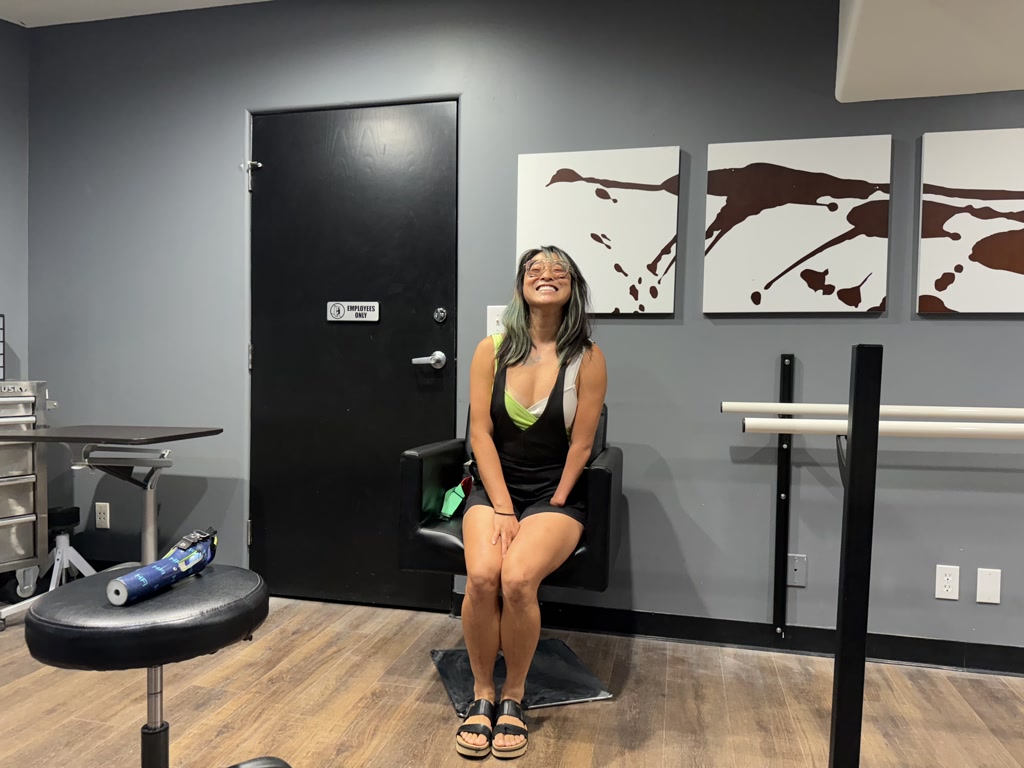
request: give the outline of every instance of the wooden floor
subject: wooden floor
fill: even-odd
[[[455,755],[452,742],[458,721],[428,657],[431,649],[461,646],[461,623],[443,615],[273,599],[271,614],[253,642],[238,644],[215,655],[165,668],[165,711],[171,726],[172,765],[178,768],[222,768],[246,758],[275,754],[298,768],[427,768],[473,764]],[[566,640],[615,695],[614,700],[530,711],[531,744],[518,766],[796,767],[827,767],[832,667],[829,659],[596,635],[544,632]],[[862,766],[1024,767],[1024,680],[891,665],[868,665]],[[40,666],[26,652],[19,618],[0,634],[0,768],[136,768],[140,727],[145,717],[145,672],[71,672]]]

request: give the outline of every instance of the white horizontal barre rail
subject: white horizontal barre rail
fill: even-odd
[[[1024,421],[1024,408],[892,405],[880,405],[880,416],[884,418],[917,418],[989,421]],[[721,413],[738,413],[805,416],[848,416],[848,404],[746,402],[721,402]]]
[[[879,435],[891,437],[971,438],[984,439],[1024,439],[1024,424],[1007,423],[940,422],[879,421]],[[743,431],[750,433],[775,434],[848,435],[848,420],[759,418],[743,418]]]

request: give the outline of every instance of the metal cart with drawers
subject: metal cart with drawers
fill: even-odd
[[[47,486],[45,449],[42,443],[4,442],[4,434],[18,433],[44,426],[48,403],[46,381],[0,381],[0,573],[17,572],[19,597],[28,597],[34,593],[40,567],[47,563],[48,552]]]

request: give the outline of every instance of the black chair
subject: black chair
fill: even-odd
[[[446,520],[438,516],[446,490],[457,485],[467,472],[479,483],[469,437],[445,440],[405,451],[401,457],[400,566],[403,570],[466,575],[461,516]],[[618,553],[626,505],[622,490],[623,451],[607,443],[608,408],[603,407],[591,457],[580,479],[586,489],[587,526],[579,546],[567,561],[543,582],[544,586],[606,591],[612,567]],[[547,640],[540,642],[527,681],[525,706],[536,708],[612,696],[561,641]],[[431,653],[458,714],[463,717],[472,700],[472,677],[464,648]],[[505,670],[501,658],[495,672],[499,685]]]
[[[208,654],[251,636],[268,616],[269,590],[261,576],[242,568],[212,564],[196,575],[183,580],[167,591],[129,607],[112,606],[105,595],[108,581],[132,570],[131,566],[114,569],[68,583],[33,602],[25,619],[25,638],[31,655],[40,662],[57,668],[106,671],[147,668],[148,721],[141,731],[141,768],[169,768],[169,725],[163,718],[163,666]],[[289,768],[288,764],[276,758],[264,757],[238,764],[231,768]]]

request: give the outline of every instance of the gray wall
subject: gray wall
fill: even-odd
[[[63,403],[60,420],[220,423],[224,436],[182,445],[164,498],[199,523],[223,517],[228,559],[241,560],[247,464],[247,224],[243,174],[248,110],[351,104],[455,94],[461,95],[459,353],[465,362],[483,332],[487,303],[504,303],[510,284],[500,279],[515,241],[517,153],[680,144],[686,154],[680,221],[683,247],[675,318],[601,320],[595,335],[609,359],[611,438],[624,448],[631,521],[611,589],[606,594],[555,593],[560,599],[642,611],[754,621],[770,618],[774,438],[740,434],[739,419],[718,413],[721,399],[775,399],[779,353],[796,353],[798,399],[845,401],[851,344],[885,344],[885,402],[1019,405],[1024,362],[1017,319],[922,319],[912,313],[914,183],[918,138],[926,131],[1024,125],[1024,96],[1017,94],[842,105],[833,98],[838,4],[817,2],[633,3],[579,13],[571,3],[345,3],[282,2],[45,30],[33,33],[30,328],[33,374],[51,379]],[[877,133],[895,137],[889,311],[882,318],[706,318],[700,312],[707,143]],[[1017,444],[887,440],[880,458],[871,630],[879,632],[1019,645],[1024,634],[1024,570],[1018,549],[1024,537],[1024,474]],[[808,553],[810,587],[793,593],[792,620],[799,625],[834,626],[841,490],[829,439],[797,439],[792,550]],[[972,572],[978,567],[1003,568],[1003,605],[974,605]],[[953,604],[932,598],[935,563],[962,566],[962,601]],[[89,503],[93,481],[76,482],[78,498]],[[458,396],[464,408],[468,389],[463,367]]]
[[[28,189],[29,32],[21,28],[0,20],[0,313],[6,316],[6,345],[5,365],[7,380],[23,378],[27,370],[28,336]]]

